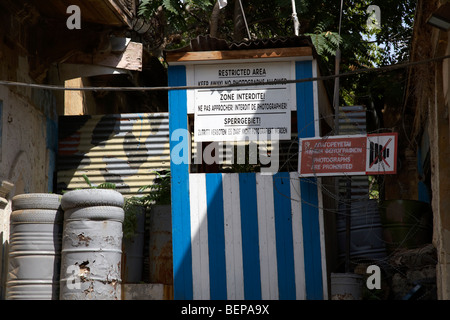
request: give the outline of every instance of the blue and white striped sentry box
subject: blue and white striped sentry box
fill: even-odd
[[[314,178],[299,178],[297,172],[280,172],[273,175],[264,175],[260,173],[189,173],[189,163],[171,161],[172,189],[172,212],[174,292],[174,299],[244,299],[248,300],[271,299],[328,299],[322,204],[319,182]],[[318,117],[318,91],[316,82],[293,83],[292,111],[296,109],[299,138],[319,136]],[[192,113],[189,103],[190,90],[170,90],[169,94],[170,134],[179,129],[188,129],[188,113]],[[198,61],[169,61],[169,86],[185,86],[195,84],[190,73],[196,63],[231,63],[226,60]],[[265,58],[265,63],[272,61],[290,61],[292,74],[297,79],[317,77],[317,64],[311,55]],[[178,136],[171,140],[171,151],[186,137]],[[256,61],[241,59],[239,63]]]

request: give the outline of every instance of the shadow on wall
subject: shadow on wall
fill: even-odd
[[[121,114],[90,116],[66,116],[60,117],[59,142],[57,167],[58,173],[57,193],[67,190],[86,187],[82,174],[86,174],[94,185],[106,182],[115,184],[117,188],[124,196],[137,194],[139,187],[152,184],[155,177],[155,171],[169,168],[169,157],[168,118],[167,114],[149,114]]]

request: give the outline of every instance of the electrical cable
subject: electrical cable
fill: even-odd
[[[223,89],[239,87],[250,87],[283,84],[291,84],[329,80],[339,77],[346,77],[365,73],[376,72],[385,72],[438,61],[450,58],[450,55],[445,55],[428,59],[373,68],[360,69],[334,75],[322,76],[291,80],[283,80],[251,83],[253,84],[242,83],[218,85],[186,86],[168,86],[146,87],[84,87],[78,88],[59,86],[61,85],[37,84],[20,82],[4,80],[0,80],[0,85],[9,86],[25,87],[39,89],[63,91],[161,91],[184,90],[207,89]]]

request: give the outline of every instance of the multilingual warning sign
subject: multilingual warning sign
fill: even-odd
[[[393,133],[385,134],[377,134],[338,136],[333,136],[318,138],[310,138],[300,139],[299,158],[299,173],[301,177],[318,176],[364,175],[387,174],[395,174],[397,169],[397,133]]]
[[[291,113],[292,95],[291,84],[284,83],[268,85],[254,85],[275,81],[280,81],[291,79],[291,62],[273,62],[269,63],[262,63],[199,65],[194,65],[194,85],[213,85],[248,84],[249,86],[226,89],[195,89],[194,108],[195,119],[194,126],[194,132],[195,141],[236,141],[250,139],[257,139],[261,137],[276,134],[280,140],[291,140]]]

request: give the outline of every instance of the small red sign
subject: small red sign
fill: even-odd
[[[386,174],[396,174],[396,163],[397,133],[389,134],[350,135],[348,136],[333,136],[325,137],[300,139],[299,172],[301,176],[328,176],[351,175]]]

